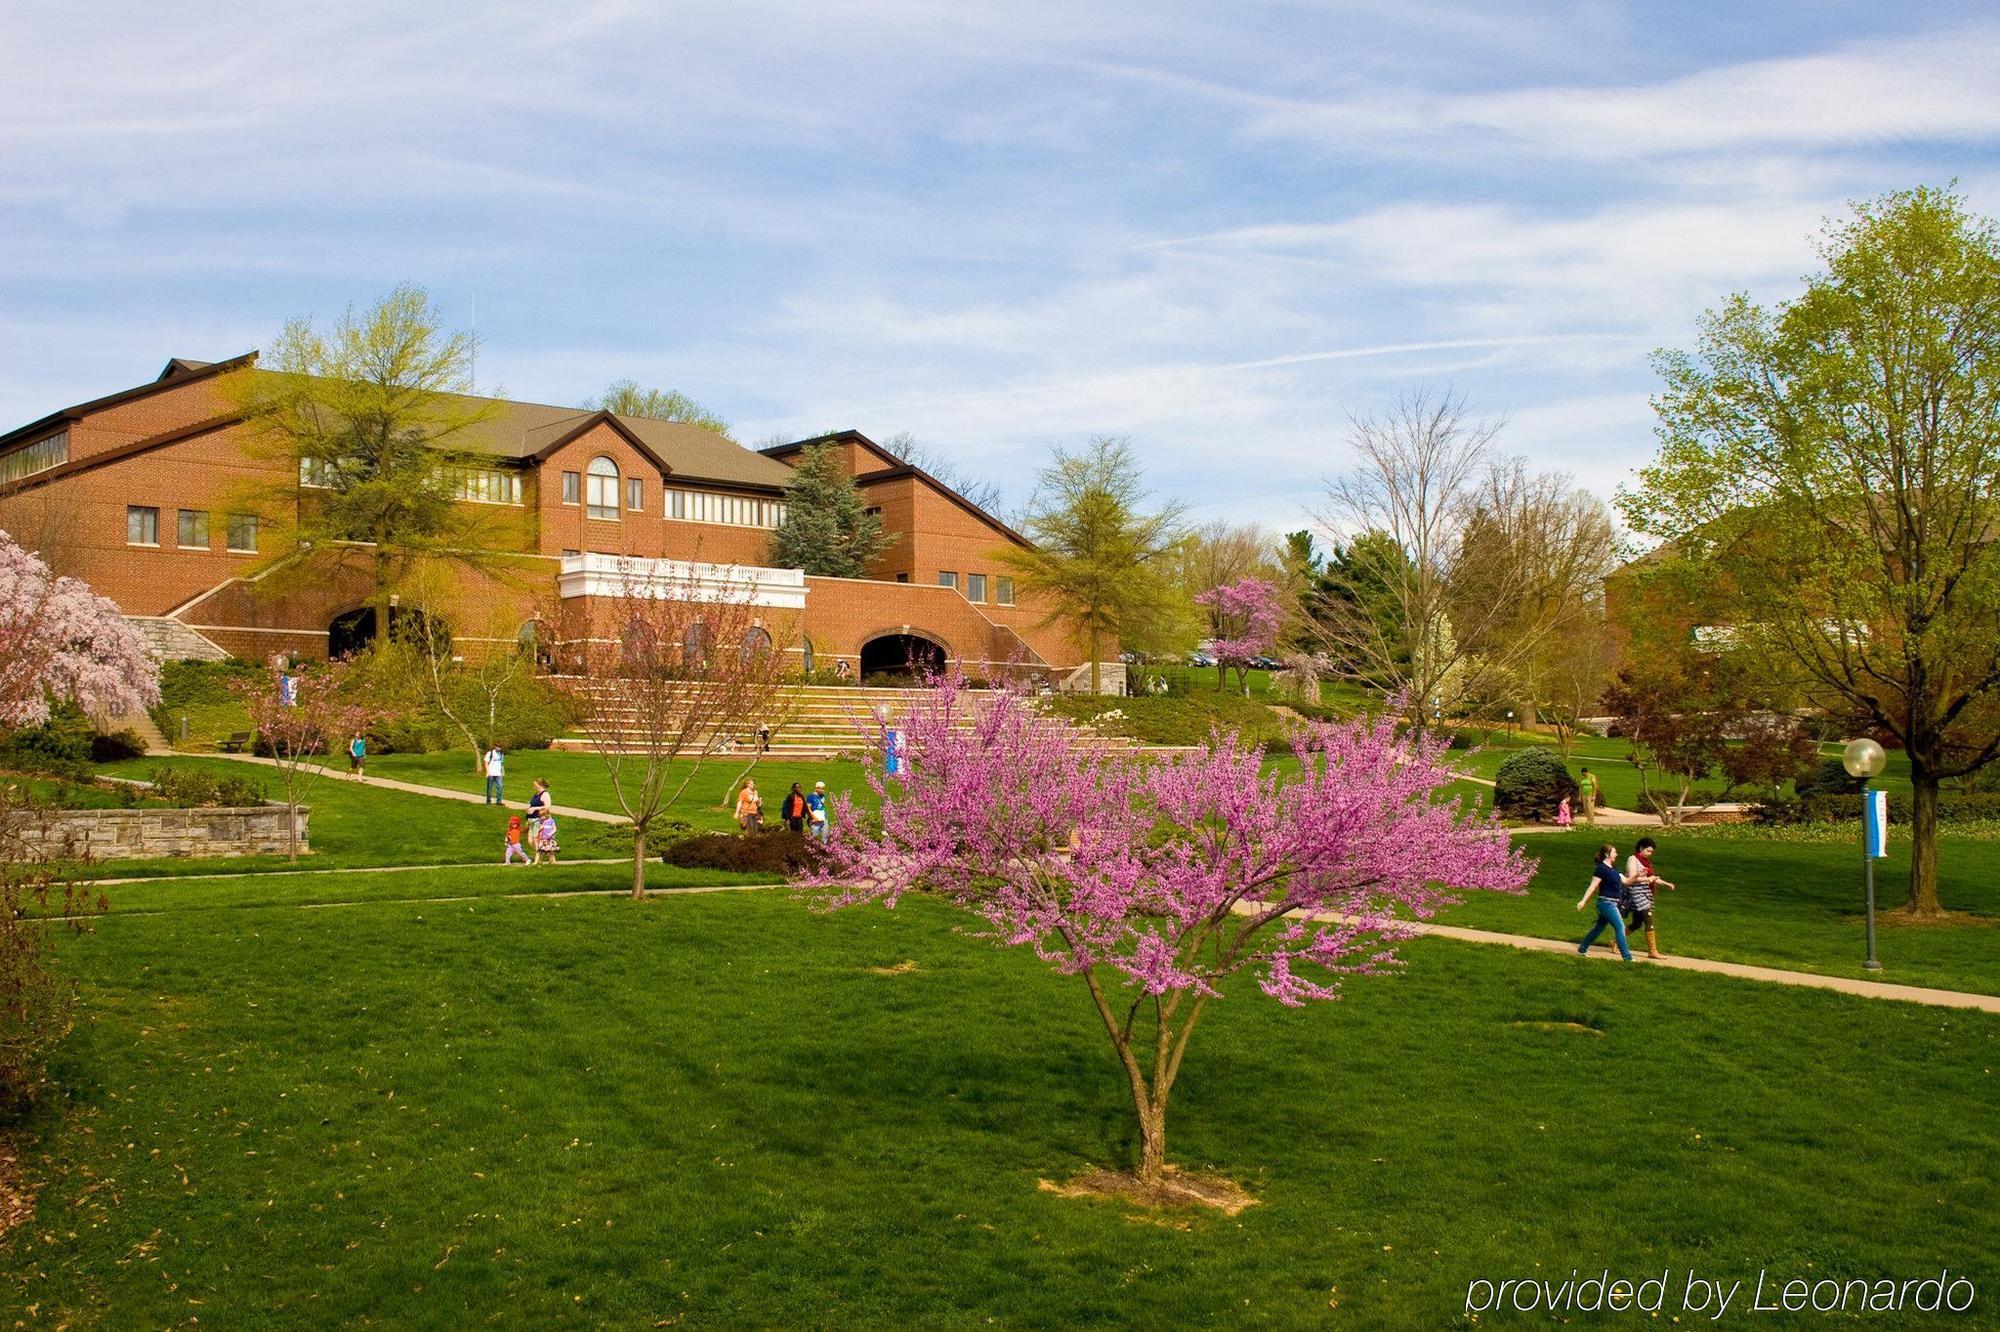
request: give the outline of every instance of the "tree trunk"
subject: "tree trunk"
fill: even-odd
[[[645,879],[646,863],[645,859],[647,836],[644,828],[635,826],[633,838],[633,861],[632,896],[634,900],[644,900],[646,896],[646,884]]]
[[[1159,1183],[1164,1175],[1166,1160],[1165,1106],[1154,1107],[1143,1103],[1138,1107],[1141,1133],[1140,1157],[1136,1173],[1140,1181],[1151,1184]]]
[[[287,834],[288,862],[295,863],[298,857],[297,836],[297,823],[298,803],[294,798],[287,802],[288,821]]]
[[[1090,658],[1089,665],[1090,693],[1094,696],[1101,693],[1100,667],[1099,663],[1100,651],[1100,635],[1094,628],[1089,636],[1088,649]]]
[[[1938,780],[1927,767],[1913,758],[1911,776],[1913,791],[1910,837],[1911,845],[1910,888],[1905,910],[1913,916],[1930,917],[1942,914],[1937,888],[1937,806],[1939,790]]]

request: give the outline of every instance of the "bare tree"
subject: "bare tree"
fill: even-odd
[[[773,710],[783,662],[754,602],[755,583],[738,569],[692,562],[642,562],[623,560],[618,593],[597,600],[558,647],[557,658],[576,672],[558,679],[576,698],[585,734],[603,761],[617,805],[631,823],[633,838],[632,892],[635,899],[645,897],[645,852],[651,831],[685,793],[706,762]]]
[[[925,472],[979,508],[997,516],[1006,513],[1005,496],[1000,487],[988,479],[971,474],[937,448],[923,443],[909,431],[899,431],[882,441],[883,447],[906,463]]]
[[[1379,416],[1354,418],[1350,436],[1358,464],[1330,484],[1319,522],[1337,549],[1324,571],[1314,630],[1341,673],[1399,696],[1406,715],[1418,730],[1457,700],[1505,688],[1528,655],[1584,612],[1612,556],[1610,524],[1601,507],[1562,477],[1532,474],[1517,461],[1494,456],[1498,422],[1471,417],[1462,393],[1424,388],[1407,393]]]

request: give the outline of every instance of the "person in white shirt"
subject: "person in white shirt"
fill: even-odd
[[[485,792],[486,804],[504,804],[503,794],[504,788],[504,754],[496,744],[484,754]]]

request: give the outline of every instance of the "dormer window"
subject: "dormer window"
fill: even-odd
[[[586,500],[587,516],[596,519],[617,520],[620,510],[620,474],[614,459],[600,455],[589,462],[586,473]]]

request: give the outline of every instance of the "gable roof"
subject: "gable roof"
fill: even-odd
[[[13,444],[81,420],[85,415],[146,397],[169,388],[179,387],[196,380],[207,378],[253,363],[258,353],[252,351],[218,362],[199,362],[173,358],[153,381],[55,412],[0,435],[0,451]]]
[[[939,479],[920,468],[908,463],[856,430],[848,429],[762,449],[760,453],[773,458],[787,458],[808,448],[823,444],[854,443],[885,463],[884,467],[855,475],[853,479],[857,487],[864,490],[876,484],[899,479],[916,478],[968,513],[997,530],[1010,541],[1025,548],[1031,548],[1033,543],[1022,534]]]
[[[466,395],[467,402],[498,404],[490,418],[470,427],[453,442],[453,447],[523,463],[534,462],[597,424],[608,424],[667,476],[776,494],[790,486],[792,469],[703,427],[575,408]],[[53,413],[0,436],[0,449],[76,422],[93,412],[254,364],[255,351],[214,363],[174,357],[152,382]],[[149,448],[173,441],[167,435],[139,442]],[[204,422],[206,428],[218,428],[227,421]]]

